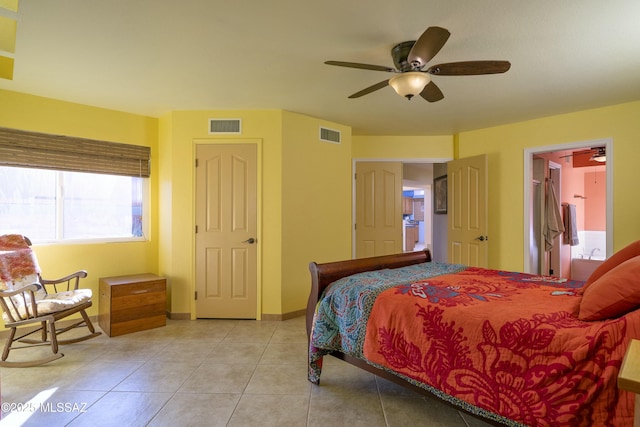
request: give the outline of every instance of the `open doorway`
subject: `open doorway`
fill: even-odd
[[[433,164],[429,163],[403,163],[403,251],[406,252],[421,250],[426,248],[432,250],[433,244],[432,197]]]
[[[612,190],[613,186],[613,143],[611,139],[604,139],[525,149],[524,158],[524,272],[538,274],[550,274],[561,277],[583,280],[612,252],[613,218]],[[556,237],[551,250],[545,248],[544,229],[549,220],[546,219],[547,196],[550,182],[555,185],[559,213],[562,223],[562,233]]]
[[[371,196],[367,206],[363,206],[359,193],[365,189],[358,186],[358,181],[363,184],[368,181],[362,173],[358,174],[358,170],[364,165],[376,163],[387,163],[400,165],[402,178],[395,201],[399,201],[398,215],[399,223],[398,235],[404,238],[402,204],[402,192],[404,188],[413,190],[418,197],[417,206],[420,211],[418,219],[423,209],[422,234],[418,223],[417,232],[418,236],[417,244],[413,246],[414,250],[419,250],[423,247],[431,249],[433,261],[447,262],[447,214],[434,215],[432,187],[434,178],[446,175],[447,171],[446,162],[453,159],[443,158],[423,159],[417,158],[400,160],[396,159],[353,159],[353,207],[352,216],[354,225],[352,234],[353,248],[352,256],[355,258],[393,253],[404,252],[406,247],[401,240],[400,245],[393,245],[393,252],[388,251],[382,244],[378,253],[374,248],[381,245],[365,244],[368,249],[364,251],[359,251],[359,240],[368,226],[365,218],[384,217],[386,212],[393,212],[396,208],[384,210],[381,215],[366,215],[368,204],[378,205]],[[370,185],[365,193],[372,195]],[[394,174],[385,173],[388,178]]]
[[[403,185],[403,251],[406,252],[418,251],[426,248],[431,249],[432,245],[432,235],[431,202],[432,198],[431,185],[427,184],[421,186]]]

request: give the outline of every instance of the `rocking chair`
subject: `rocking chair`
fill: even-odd
[[[79,280],[87,276],[86,271],[80,271],[56,280],[42,279],[37,261],[28,238],[16,234],[0,236],[0,306],[5,327],[11,329],[3,350],[0,366],[11,367],[27,367],[39,365],[61,358],[64,354],[58,352],[58,346],[86,340],[101,335],[95,329],[85,310],[92,305],[91,299],[92,293],[90,289],[78,289]],[[23,349],[50,344],[52,354],[41,359],[25,361],[7,361],[11,350]],[[90,332],[86,335],[65,340],[57,339],[60,334],[85,325]],[[56,323],[76,313],[80,314],[81,318],[72,320],[63,327]],[[26,338],[40,331],[40,339]],[[17,345],[18,341],[28,345]]]

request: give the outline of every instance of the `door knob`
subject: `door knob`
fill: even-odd
[[[478,240],[483,241],[488,240],[488,236],[478,236],[480,237],[476,237],[475,240]]]
[[[244,241],[243,242],[243,243],[247,243],[252,244],[256,242],[256,239],[252,238],[250,238]]]

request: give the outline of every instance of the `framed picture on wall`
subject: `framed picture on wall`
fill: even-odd
[[[434,214],[447,214],[447,176],[445,175],[434,179]]]

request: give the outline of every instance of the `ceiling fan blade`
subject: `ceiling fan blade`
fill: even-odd
[[[389,72],[397,72],[394,68],[383,66],[359,63],[350,62],[334,61],[326,61],[325,64],[330,65],[345,67],[361,69]]]
[[[419,69],[425,66],[441,49],[449,38],[450,34],[448,30],[438,27],[429,27],[418,39],[410,51],[407,57],[407,61],[414,67]]]
[[[420,94],[420,96],[429,102],[436,102],[444,98],[443,94],[436,84],[431,80],[425,87]]]
[[[368,87],[364,89],[349,96],[348,98],[357,98],[383,88],[387,86],[389,81],[388,79]]]
[[[503,73],[509,70],[511,65],[509,61],[501,61],[490,60],[486,61],[471,61],[447,63],[439,64],[432,66],[427,69],[428,73],[436,75],[454,76],[455,75],[478,75]]]
[[[574,151],[569,154],[561,156],[557,158],[562,158],[573,157],[577,155],[597,154],[600,151],[596,148],[592,148],[588,149],[579,149],[578,151]]]

